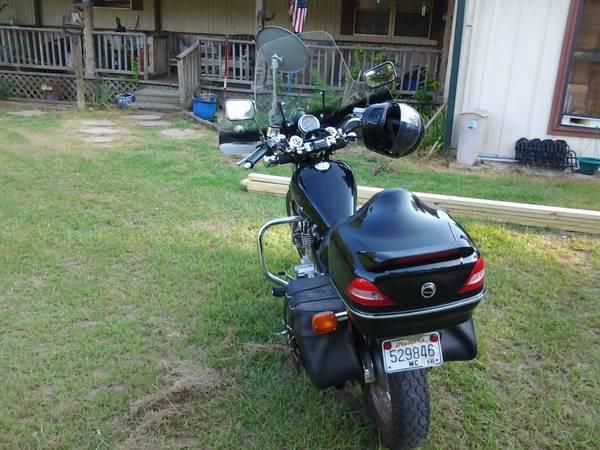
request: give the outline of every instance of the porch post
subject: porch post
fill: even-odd
[[[82,36],[78,35],[73,37],[72,37],[73,69],[75,73],[76,81],[77,103],[77,107],[79,111],[83,111],[85,108],[85,83],[83,65]]]
[[[34,12],[35,27],[42,27],[42,19],[41,4],[41,0],[34,0],[33,4]]]
[[[85,74],[86,78],[96,78],[96,67],[95,50],[93,32],[94,27],[93,20],[93,0],[83,0],[83,11],[84,25],[83,38],[85,49]]]
[[[449,57],[453,23],[455,18],[454,15],[454,8],[455,0],[448,0],[448,8],[446,14],[446,20],[443,39],[442,52],[441,56],[439,77],[440,85],[446,95],[446,80],[448,65],[448,59]],[[448,100],[445,97],[444,100]]]
[[[256,30],[259,31],[262,29],[264,24],[262,16],[262,10],[264,7],[264,0],[256,0],[256,7],[255,16],[256,26]]]

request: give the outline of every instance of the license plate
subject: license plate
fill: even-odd
[[[439,333],[430,333],[421,335],[400,338],[384,341],[382,344],[385,371],[388,373],[421,369],[440,366],[443,362],[442,352]]]

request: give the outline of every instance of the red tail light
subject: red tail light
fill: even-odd
[[[461,294],[476,290],[480,288],[484,285],[485,271],[485,263],[483,257],[480,256],[467,280],[459,292]]]
[[[347,288],[346,292],[350,299],[356,303],[367,306],[388,306],[396,304],[382,292],[370,281],[360,278],[354,278]]]

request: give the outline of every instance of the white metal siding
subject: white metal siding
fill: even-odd
[[[256,3],[252,0],[187,0],[171,1],[163,0],[162,5],[163,19],[162,23],[164,31],[205,34],[224,34],[237,35],[241,34],[254,35],[256,31]]]
[[[0,24],[28,25],[34,25],[35,21],[34,8],[34,4],[33,0],[0,0],[0,6],[6,4],[7,6],[0,13]]]
[[[459,132],[460,112],[480,108],[489,110],[487,136],[481,154],[513,158],[515,142],[521,137],[563,139],[579,154],[590,154],[594,152],[594,140],[557,136],[549,136],[547,132],[570,0],[467,0],[467,5],[457,97],[454,146]]]
[[[144,0],[144,6],[142,11],[133,11],[120,9],[100,8],[94,8],[94,27],[98,29],[116,29],[115,17],[120,17],[123,26],[129,31],[134,31],[139,17],[139,21],[138,30],[150,31],[154,31],[154,4],[153,0]],[[70,9],[72,4],[72,0],[50,0],[41,2],[42,10],[42,21],[44,26],[62,26],[62,18]],[[177,3],[173,1],[164,3]]]

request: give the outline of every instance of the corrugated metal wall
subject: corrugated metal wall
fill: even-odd
[[[115,17],[119,17],[128,31],[134,31],[139,18],[139,23],[138,30],[150,31],[154,30],[154,4],[153,0],[144,0],[144,6],[143,11],[135,11],[101,8],[94,8],[94,20],[95,28],[108,29],[116,29]],[[71,8],[72,0],[47,0],[42,2],[42,19],[44,26],[62,26],[62,16]],[[172,1],[164,3],[177,3]]]
[[[28,25],[32,25],[35,23],[34,8],[34,4],[33,0],[0,0],[0,6],[5,4],[7,5],[0,13],[0,24]]]
[[[593,152],[592,140],[586,139],[549,136],[547,132],[570,0],[467,0],[467,6],[457,98],[457,112],[454,138],[456,146],[461,112],[481,108],[489,111],[487,138],[481,153],[486,155],[513,158],[515,141],[522,137],[564,139],[579,154]]]
[[[163,0],[162,4],[163,22],[163,30],[190,33],[209,34],[254,35],[256,31],[255,4],[254,0],[187,0],[169,1]]]

